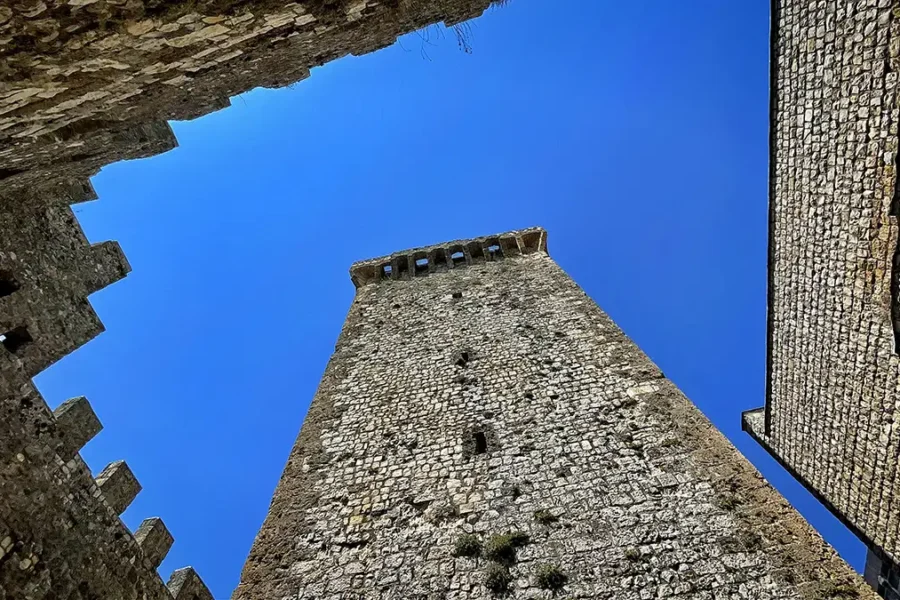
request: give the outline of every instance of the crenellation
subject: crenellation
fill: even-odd
[[[115,514],[119,515],[125,511],[141,490],[141,486],[125,461],[119,460],[108,464],[95,478],[96,483],[104,499]]]
[[[405,252],[354,263],[350,270],[352,280],[357,287],[388,280],[405,280],[415,277],[421,277],[451,268],[459,268],[488,261],[499,260],[506,256],[511,258],[524,254],[540,251],[546,252],[546,234],[540,227],[520,231],[510,232],[501,236],[490,236],[469,240],[459,240],[442,245],[411,249]]]
[[[161,564],[174,542],[173,537],[161,519],[157,517],[151,517],[143,521],[133,536],[140,547],[144,557],[149,562],[150,568],[155,569]]]
[[[102,425],[87,399],[82,396],[67,400],[53,411],[59,438],[57,451],[63,460],[68,460],[78,453],[82,447],[102,430]]]
[[[172,600],[215,600],[208,589],[192,567],[186,567],[173,572],[167,585]]]

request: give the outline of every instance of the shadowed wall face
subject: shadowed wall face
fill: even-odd
[[[895,1],[823,2],[784,0],[775,3],[772,55],[771,223],[770,242],[768,398],[765,410],[745,418],[745,426],[864,539],[896,560],[898,556],[900,427],[897,422],[900,394],[900,362],[897,331],[900,326],[896,168],[898,136],[898,81],[900,30],[900,3]]]
[[[824,598],[843,590],[872,598],[872,593],[614,324],[546,254],[546,232],[534,229],[408,251],[354,265],[350,273],[358,289],[349,316],[244,570],[235,598],[489,598],[499,578],[519,598],[538,597],[541,586],[563,585],[566,597],[632,599],[656,597]]]

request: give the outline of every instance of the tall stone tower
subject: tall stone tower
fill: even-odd
[[[874,598],[874,594],[654,365],[548,256],[546,231],[537,228],[412,250],[354,264],[350,270],[357,292],[335,350],[280,481],[267,518],[253,546],[234,597],[239,600],[301,599],[476,599],[506,593],[515,598],[581,598],[631,600],[655,598],[738,598],[777,599]]]
[[[887,599],[900,600],[900,410],[900,255],[897,218],[900,213],[900,189],[897,185],[898,124],[900,120],[900,1],[821,2],[810,0],[777,0],[773,2],[771,50],[771,145],[767,396],[765,407],[745,414],[743,427],[863,540],[870,550],[867,578]]]

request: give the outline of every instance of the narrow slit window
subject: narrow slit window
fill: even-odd
[[[473,433],[473,438],[474,444],[475,454],[483,454],[487,452],[487,441],[486,436],[484,432],[479,431]]]
[[[0,270],[0,297],[11,295],[14,292],[20,288],[17,282],[10,272],[2,270]]]
[[[21,326],[0,335],[0,344],[8,351],[14,354],[33,340],[26,327]]]

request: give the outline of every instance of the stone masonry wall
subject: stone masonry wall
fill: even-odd
[[[108,163],[161,153],[177,145],[167,120],[193,118],[227,106],[229,97],[259,86],[276,87],[306,78],[311,68],[347,54],[363,54],[391,44],[399,35],[442,21],[450,25],[481,14],[491,0],[305,0],[299,3],[276,0],[15,0],[0,3],[0,419],[0,599],[210,600],[211,595],[192,568],[178,569],[164,586],[156,570],[174,540],[160,519],[148,518],[133,534],[118,518],[141,488],[125,462],[115,461],[94,478],[77,451],[100,430],[100,421],[85,398],[74,398],[52,412],[31,382],[32,376],[101,333],[104,327],[86,299],[91,293],[125,276],[130,268],[116,242],[88,244],[69,206],[96,197],[87,179]]]
[[[190,119],[227,106],[229,97],[257,87],[280,87],[308,77],[311,68],[349,54],[361,55],[392,44],[399,35],[442,21],[449,26],[481,14],[492,0],[308,0],[301,2],[258,0],[15,0],[0,10],[0,193],[69,178],[87,178],[110,162],[146,156],[173,148],[176,143],[166,121]]]
[[[245,567],[233,599],[472,599],[493,597],[485,585],[489,574],[509,577],[510,598],[685,599],[781,599],[876,598],[866,585],[547,255],[545,231],[533,229],[410,251],[354,265],[351,272],[358,293]],[[481,542],[481,557],[455,556],[461,551],[473,552]],[[558,592],[540,587],[562,582]]]
[[[73,398],[52,412],[31,382],[33,376],[104,330],[86,296],[124,277],[130,269],[116,242],[89,245],[75,219],[69,204],[94,198],[90,186],[58,186],[31,202],[7,205],[0,212],[0,355],[0,600],[79,599],[109,598],[128,600],[213,600],[209,592],[192,568],[177,570],[165,586],[156,571],[174,541],[160,518],[148,518],[133,535],[118,518],[140,490],[140,485],[124,461],[113,462],[95,478],[78,454],[80,448],[100,431],[102,425],[85,398]]]
[[[896,560],[900,557],[900,471],[900,359],[897,347],[900,322],[897,215],[900,211],[896,185],[898,133],[898,71],[900,67],[900,3],[895,0],[824,1],[781,0],[774,3],[772,49],[772,95],[768,394],[765,409],[746,415],[745,427],[865,540]]]

